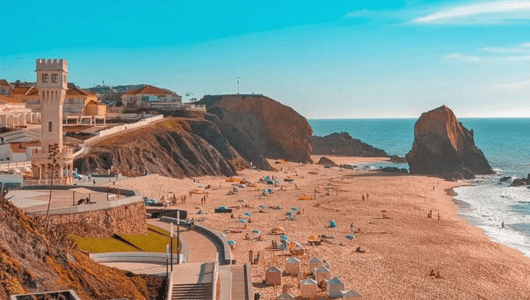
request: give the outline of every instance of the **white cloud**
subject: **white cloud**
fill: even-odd
[[[444,56],[444,59],[451,60],[458,60],[468,62],[477,62],[481,60],[481,58],[476,56],[471,56],[459,53],[455,53],[453,54],[452,54]]]
[[[506,90],[511,90],[528,89],[526,88],[530,87],[530,80],[526,80],[528,81],[514,82],[515,83],[499,84],[494,85],[491,87],[495,89]]]
[[[523,62],[530,61],[530,55],[525,55],[521,56],[510,56],[498,57],[494,57],[495,61],[496,60],[511,62]]]
[[[411,21],[412,23],[427,24],[486,24],[505,23],[510,20],[530,19],[530,2],[526,1],[497,1],[493,2],[486,2],[463,5],[453,7],[443,10],[421,17],[415,19]]]
[[[513,47],[504,48],[504,47],[499,48],[491,47],[485,47],[481,50],[488,52],[495,53],[525,53],[530,52],[530,49],[521,48]]]

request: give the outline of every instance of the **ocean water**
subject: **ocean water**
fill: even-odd
[[[526,178],[530,172],[530,119],[524,118],[511,119],[507,118],[478,118],[468,119],[464,118],[460,120],[466,128],[474,131],[475,143],[484,153],[490,164],[497,174],[489,176],[480,176],[475,180],[465,181],[475,185],[455,189],[458,195],[454,198],[465,205],[460,206],[459,213],[472,220],[475,225],[483,229],[493,240],[518,249],[526,256],[530,256],[530,189],[523,187],[508,187],[511,181],[502,183],[498,180],[505,176],[511,176],[517,178]],[[314,131],[314,135],[322,136],[335,132],[348,132],[353,138],[357,138],[375,147],[383,149],[389,154],[404,156],[412,147],[414,136],[414,126],[416,119],[342,119],[330,120],[310,119],[309,121]],[[409,166],[405,165],[394,165],[403,168]],[[383,164],[377,164],[372,167],[379,167]],[[506,228],[500,227],[503,221]]]

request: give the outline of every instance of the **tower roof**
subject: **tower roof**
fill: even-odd
[[[10,87],[10,85],[7,80],[3,79],[0,79],[0,86],[5,86]]]

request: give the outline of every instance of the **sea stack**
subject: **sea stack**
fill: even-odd
[[[433,175],[442,177],[453,180],[458,179],[471,179],[478,175],[494,174],[494,172],[489,164],[482,151],[475,146],[473,131],[465,128],[457,119],[453,112],[447,106],[443,106],[422,114],[416,123],[414,129],[414,141],[412,149],[406,156],[410,169],[411,174]]]

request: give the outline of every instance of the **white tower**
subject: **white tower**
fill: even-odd
[[[67,183],[71,182],[73,163],[72,149],[63,147],[63,106],[65,99],[67,89],[68,75],[68,64],[66,60],[60,59],[37,59],[36,64],[37,82],[36,87],[38,91],[42,110],[41,145],[40,151],[35,152],[33,156],[34,177],[38,179],[47,179],[53,170],[58,175],[54,177],[63,179],[64,175],[63,170],[68,170]],[[53,148],[57,149],[54,157],[51,155]]]

